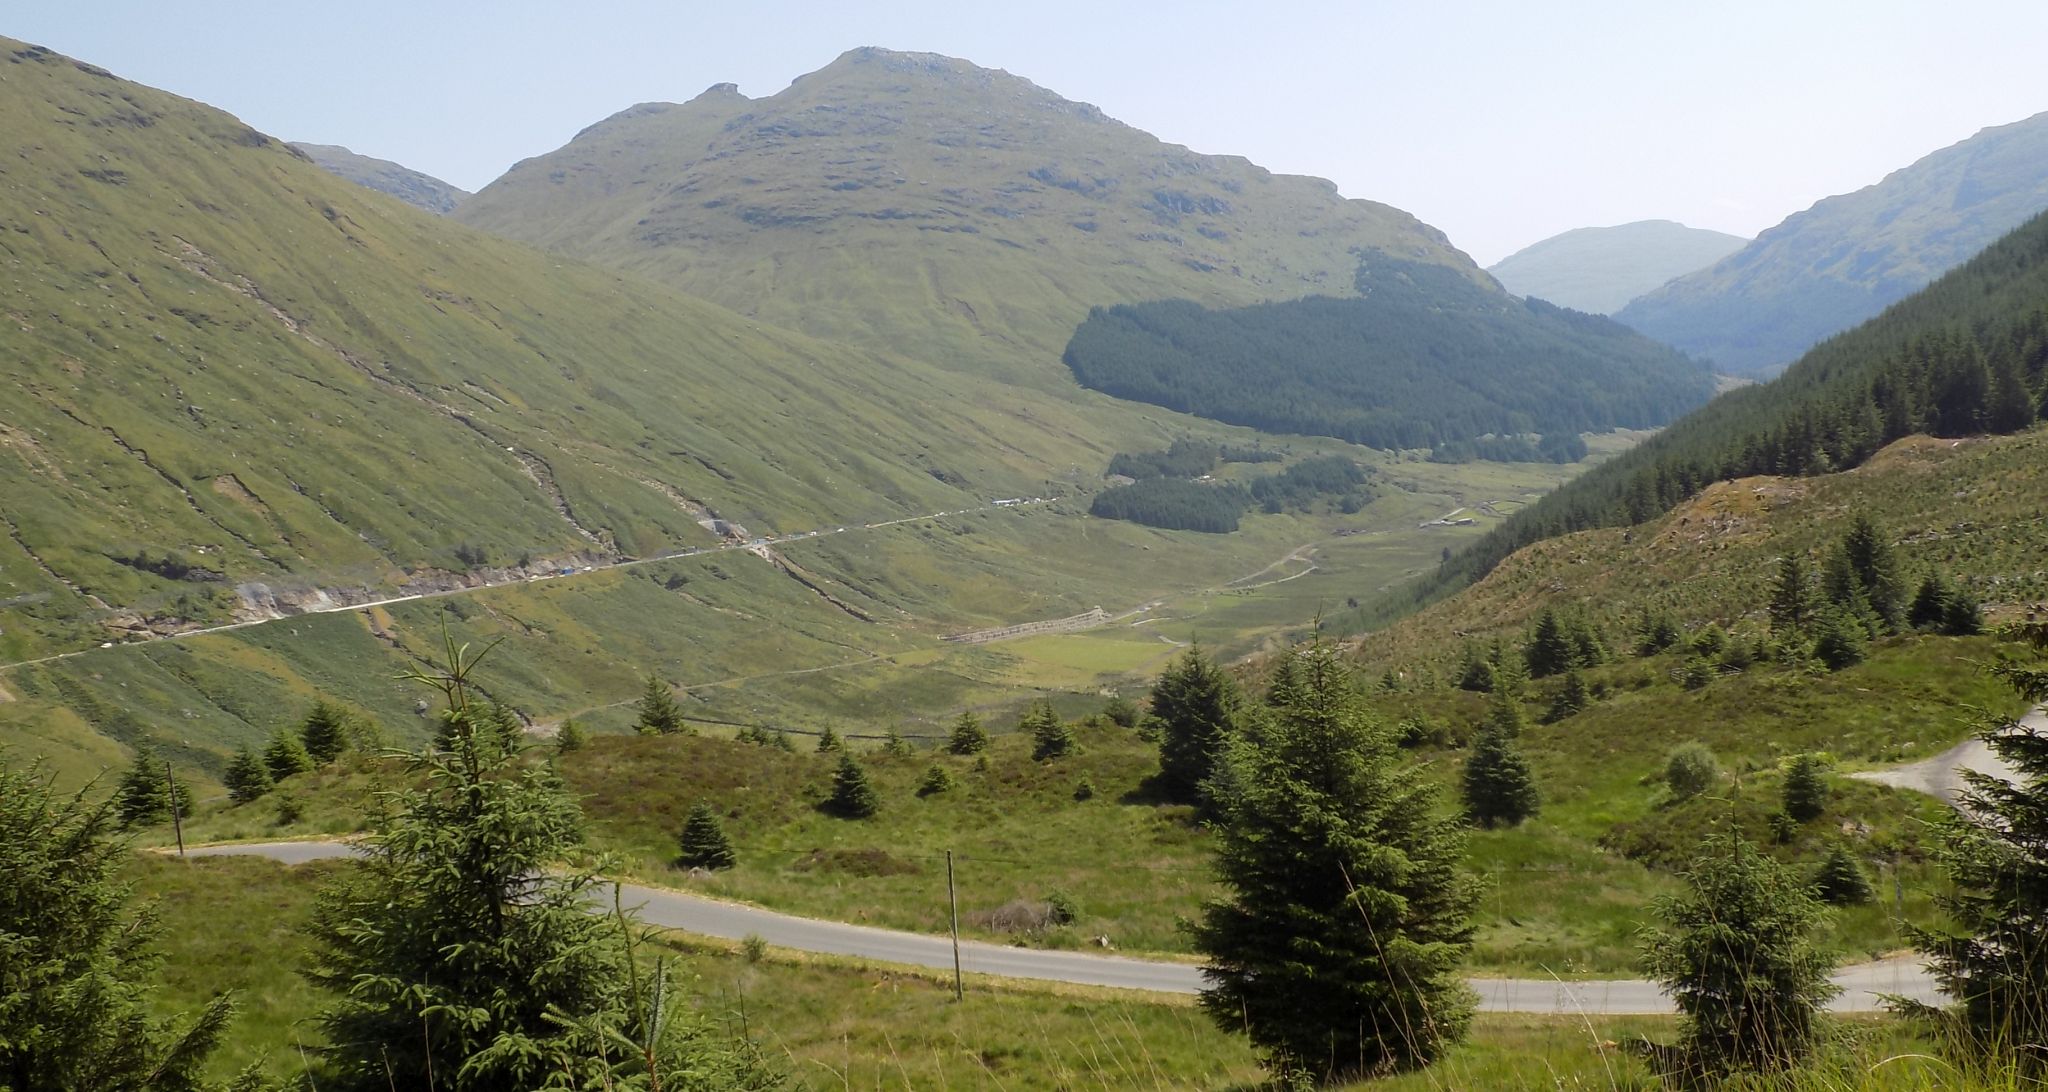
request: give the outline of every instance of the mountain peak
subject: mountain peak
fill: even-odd
[[[691,104],[711,102],[739,102],[750,101],[747,96],[741,93],[737,84],[732,82],[721,82],[712,85],[690,100]]]

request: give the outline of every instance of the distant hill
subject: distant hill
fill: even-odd
[[[1510,292],[1594,314],[1612,314],[1630,301],[1676,278],[1705,268],[1743,247],[1749,241],[1739,236],[1686,226],[1669,220],[1647,220],[1615,226],[1574,229],[1536,243],[1505,258],[1487,270]]]
[[[1687,275],[1627,304],[1615,317],[1644,333],[1714,362],[1718,370],[1747,375],[1770,375],[1828,336],[1849,328],[1917,290],[2048,206],[2048,112],[1986,131],[1932,154],[1864,189],[1822,201],[1765,232],[1746,247],[1706,269]]]
[[[1451,268],[1373,254],[1356,273],[1357,296],[1286,301],[1228,310],[1208,310],[1186,300],[1097,309],[1076,332],[1063,357],[1081,384],[1123,397],[1263,430],[1327,435],[1383,449],[1418,448],[1531,432],[1576,440],[1579,433],[1662,426],[1713,394],[1711,375],[1699,364],[1607,318],[1568,311],[1537,299],[1517,300],[1467,279]]]
[[[777,324],[1038,386],[1071,389],[1057,358],[1091,307],[1180,297],[1216,307],[1350,291],[1359,252],[1374,249],[1484,277],[1441,233],[1387,204],[1345,198],[1326,180],[1275,174],[1238,157],[1195,154],[1007,73],[938,55],[856,49],[771,96],[752,100],[721,84],[685,104],[644,103],[592,125],[561,149],[521,163],[458,208],[455,218],[496,233],[652,277]]]
[[[398,198],[426,211],[441,215],[451,213],[458,203],[470,196],[468,192],[433,177],[386,160],[360,155],[343,146],[293,142],[289,146],[304,154],[320,167],[349,181]]]

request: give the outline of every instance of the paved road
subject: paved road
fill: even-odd
[[[777,947],[939,969],[953,966],[949,938],[804,918],[663,889],[623,883],[620,888],[627,906],[635,906],[643,923],[736,941],[754,935]],[[1020,948],[963,940],[960,947],[962,968],[970,973],[1172,993],[1193,993],[1202,985],[1199,967],[1187,964],[1080,953]],[[1615,1015],[1671,1012],[1671,1005],[1654,984],[1640,980],[1565,981],[1530,979],[1473,979],[1484,1012]],[[1844,1013],[1881,1009],[1880,994],[1899,994],[1930,1002],[1940,1001],[1930,978],[1909,957],[1845,967],[1834,979],[1844,990],[1831,1007]],[[341,842],[275,842],[199,847],[188,851],[194,856],[258,856],[290,864],[352,855],[352,846]]]
[[[2015,771],[1994,753],[1983,740],[1972,738],[1942,753],[1922,761],[1878,771],[1864,771],[1851,774],[1853,778],[1921,792],[1937,797],[1952,806],[1956,806],[1962,792],[1967,790],[1960,771],[1969,770],[2009,781],[2014,779]],[[2023,728],[2038,733],[2048,733],[2048,706],[2042,706],[2027,714],[2020,722]]]

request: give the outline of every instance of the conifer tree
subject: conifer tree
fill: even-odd
[[[1500,681],[1489,698],[1488,714],[1484,727],[1498,732],[1507,739],[1517,739],[1523,732],[1526,724],[1519,699],[1511,687],[1512,680],[1505,679]]]
[[[1651,612],[1646,609],[1639,624],[1637,654],[1644,657],[1653,656],[1667,650],[1680,641],[1682,635],[1676,621],[1668,611]]]
[[[1888,539],[1868,516],[1859,514],[1844,537],[1842,546],[1866,600],[1884,631],[1896,631],[1903,620],[1906,596],[1904,580],[1894,551]]]
[[[1463,790],[1469,817],[1480,826],[1491,828],[1497,825],[1515,826],[1538,813],[1540,800],[1529,766],[1514,742],[1496,723],[1489,722],[1478,732],[1463,774]]]
[[[1609,653],[1599,632],[1591,622],[1581,614],[1572,618],[1566,625],[1567,633],[1573,647],[1575,665],[1582,667],[1596,666],[1609,660]]]
[[[556,750],[558,754],[567,754],[581,750],[587,743],[586,733],[574,718],[567,718],[560,725],[556,734]]]
[[[2014,354],[1999,353],[1993,361],[1985,417],[1986,428],[1992,433],[2007,434],[2027,428],[2036,418],[2034,400],[2028,389],[2019,361]]]
[[[949,753],[957,755],[979,754],[986,750],[989,742],[987,733],[974,713],[970,711],[963,711],[955,722],[948,739],[947,749]]]
[[[319,701],[301,722],[299,733],[305,752],[316,766],[325,765],[335,760],[348,748],[348,714],[340,707],[325,701]]]
[[[865,771],[851,755],[843,752],[834,775],[832,792],[827,802],[827,809],[844,818],[865,819],[874,816],[879,809],[879,798]]]
[[[1814,600],[1810,577],[1803,559],[1793,553],[1781,557],[1768,608],[1773,633],[1782,636],[1800,635],[1813,620]]]
[[[909,757],[913,752],[912,746],[893,728],[888,732],[882,748],[883,753],[892,757]]]
[[[1933,630],[1942,628],[1950,600],[1956,591],[1944,574],[1938,571],[1932,571],[1923,579],[1916,592],[1907,611],[1907,621],[1914,629]]]
[[[1817,818],[1825,812],[1830,793],[1825,764],[1819,756],[1809,753],[1794,756],[1788,765],[1783,786],[1783,811],[1795,821],[1803,823]]]
[[[684,733],[686,728],[681,709],[669,685],[657,676],[650,674],[645,681],[643,693],[638,705],[638,716],[635,726],[636,731],[644,735],[672,735]]]
[[[237,751],[224,772],[223,782],[234,804],[245,804],[261,797],[272,789],[272,780],[262,760],[249,747],[245,746]]]
[[[13,1090],[102,1089],[141,1092],[196,1092],[204,1087],[206,1065],[227,1031],[234,1007],[228,995],[214,996],[194,1019],[165,1019],[152,1015],[150,987],[161,960],[154,946],[159,930],[149,913],[130,910],[130,889],[120,881],[131,854],[115,836],[113,802],[91,803],[84,792],[68,795],[54,793],[51,775],[39,761],[17,770],[0,750],[0,931],[0,1088]]]
[[[730,869],[736,865],[736,853],[724,830],[718,816],[708,803],[701,801],[693,806],[678,837],[678,864],[683,867],[716,870]]]
[[[1539,617],[1524,650],[1524,660],[1529,675],[1534,678],[1543,678],[1560,673],[1575,665],[1576,652],[1568,636],[1564,625],[1554,610],[1546,608]]]
[[[1168,667],[1154,686],[1150,699],[1151,712],[1159,725],[1159,786],[1166,799],[1183,804],[1205,805],[1204,786],[1234,726],[1242,701],[1236,683],[1227,672],[1195,644]]]
[[[841,739],[834,729],[828,725],[818,737],[815,749],[820,754],[843,752],[845,748]]]
[[[1716,1079],[1738,1072],[1777,1072],[1801,1062],[1812,1053],[1824,1004],[1839,990],[1828,981],[1835,961],[1816,947],[1811,935],[1826,913],[1803,881],[1734,834],[1710,836],[1685,874],[1686,894],[1659,897],[1655,909],[1666,925],[1644,944],[1643,971],[1663,985],[1682,1013],[1677,1075],[1682,1080]]]
[[[1958,808],[1944,817],[1936,856],[1950,879],[1950,890],[1935,897],[1948,920],[1944,927],[1908,930],[1966,1029],[1982,1048],[2003,1052],[2030,1051],[2048,1040],[2048,734],[2001,717],[1982,721],[1977,735],[2013,772],[2011,782],[1962,770],[1966,787]],[[2048,621],[2032,621],[2015,626],[2014,634],[2032,647],[2033,659],[2005,657],[1990,670],[2031,707],[2048,701]],[[2038,1057],[2022,1061],[2038,1072]]]
[[[1838,606],[1831,606],[1821,612],[1815,635],[1813,655],[1831,670],[1841,670],[1860,662],[1865,656],[1866,629],[1854,616],[1852,612]]]
[[[1815,874],[1814,887],[1819,898],[1827,904],[1837,906],[1858,905],[1870,902],[1874,893],[1868,877],[1859,861],[1845,846],[1838,844],[1833,847]]]
[[[1486,656],[1478,643],[1468,641],[1465,646],[1459,674],[1459,689],[1482,693],[1491,691],[1495,684],[1493,664]]]
[[[1980,604],[1976,598],[1966,587],[1958,586],[1951,593],[1944,607],[1939,631],[1948,636],[1972,636],[1981,633],[1983,628],[1983,618]]]
[[[118,784],[114,799],[117,813],[124,827],[146,826],[172,819],[173,793],[181,813],[190,814],[190,797],[183,783],[174,779],[167,763],[145,744],[137,748],[134,759]]]
[[[1052,707],[1049,701],[1040,698],[1028,711],[1019,726],[1020,733],[1027,734],[1033,741],[1032,757],[1034,761],[1045,761],[1067,757],[1073,752],[1075,743],[1071,730]]]
[[[370,1092],[398,1086],[485,1090],[542,1087],[615,1087],[621,1039],[603,1029],[632,1029],[637,976],[628,974],[630,921],[622,911],[614,920],[587,912],[603,881],[587,870],[561,867],[580,848],[581,811],[550,765],[524,763],[518,752],[525,742],[482,725],[468,679],[476,660],[447,638],[447,659],[429,675],[414,675],[443,691],[449,747],[425,750],[412,761],[409,786],[387,793],[357,865],[320,892],[309,931],[313,944],[307,978],[334,994],[319,1016],[328,1043],[316,1083],[325,1092]],[[667,1037],[657,1049],[632,1056],[643,1080],[689,1071],[738,1073],[749,1067],[742,1053],[703,1037]]]
[[[1591,702],[1591,695],[1583,676],[1576,667],[1566,672],[1558,694],[1550,707],[1547,719],[1553,723],[1570,717],[1584,710]]]
[[[313,769],[313,762],[296,735],[280,727],[263,751],[263,760],[274,784]]]
[[[1259,711],[1258,744],[1234,738],[1215,780],[1231,788],[1217,799],[1216,860],[1225,893],[1205,906],[1192,937],[1207,961],[1201,1004],[1222,1028],[1244,1031],[1280,1075],[1320,1078],[1400,1069],[1430,1062],[1467,1033],[1475,1001],[1457,971],[1471,945],[1475,886],[1461,869],[1465,839],[1458,822],[1441,814],[1433,780],[1402,771],[1392,736],[1359,706],[1346,668],[1335,648],[1319,643],[1299,655],[1299,685],[1286,705]]]
[[[950,772],[938,763],[933,763],[926,770],[915,793],[922,798],[951,791],[955,786],[955,781]]]

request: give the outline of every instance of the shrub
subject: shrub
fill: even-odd
[[[1664,779],[1673,795],[1680,799],[1686,799],[1706,791],[1718,783],[1721,776],[1721,768],[1713,752],[1702,743],[1689,742],[1673,750],[1667,758]]]

